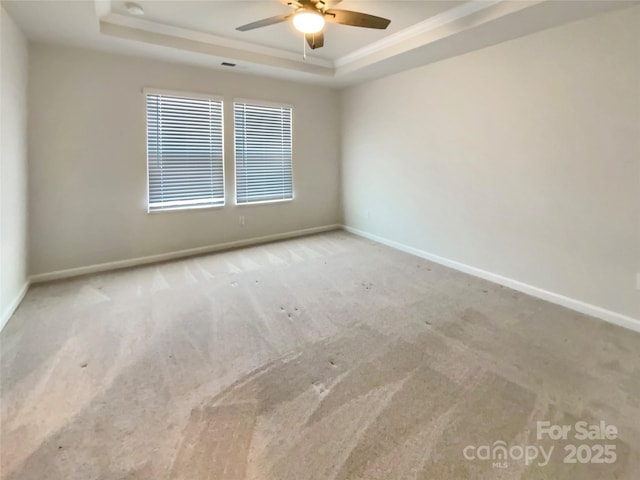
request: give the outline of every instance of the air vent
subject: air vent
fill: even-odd
[[[221,65],[227,67],[236,67],[236,64],[234,63],[226,62],[222,62]]]

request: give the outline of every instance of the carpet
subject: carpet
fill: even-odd
[[[545,479],[637,479],[640,466],[640,335],[549,303],[343,232],[330,233],[33,286],[1,335],[1,466],[3,480],[88,479],[246,480]]]

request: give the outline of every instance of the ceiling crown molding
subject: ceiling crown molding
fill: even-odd
[[[301,62],[303,62],[301,55],[290,51],[265,46],[199,31],[168,25],[137,17],[132,17],[111,12],[100,19],[100,23],[120,26],[145,32],[169,36],[238,51],[244,51],[256,54]],[[333,61],[316,58],[308,58],[303,63],[329,68],[333,68]]]
[[[388,48],[393,47],[414,39],[426,33],[451,23],[462,18],[504,2],[504,0],[471,0],[404,29],[346,55],[336,59],[333,66],[337,68],[366,58]]]

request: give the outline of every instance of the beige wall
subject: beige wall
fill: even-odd
[[[342,153],[344,217],[347,225],[406,245],[629,316],[640,318],[640,292],[636,288],[636,274],[640,269],[640,6],[573,23],[345,90],[342,97]]]
[[[35,274],[204,246],[337,223],[339,219],[339,188],[338,93],[331,89],[290,82],[71,48],[36,44],[30,50],[30,157],[29,164],[31,273]],[[225,125],[227,206],[223,208],[146,214],[146,163],[144,87],[223,95],[225,102]],[[234,97],[289,103],[293,105],[294,200],[289,203],[234,207],[232,103]],[[246,216],[246,226],[239,226],[239,215]]]
[[[0,7],[0,91],[1,116],[0,121],[0,315],[0,328],[4,325],[24,290],[27,280],[27,145],[26,129],[27,117],[27,78],[28,68],[27,45],[25,37],[4,9]]]

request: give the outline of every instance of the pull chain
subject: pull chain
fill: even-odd
[[[307,56],[306,51],[306,36],[304,33],[302,38],[303,40],[303,60],[306,60]]]

